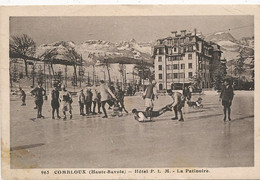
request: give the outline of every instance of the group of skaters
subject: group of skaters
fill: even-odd
[[[112,116],[116,116],[121,117],[123,111],[128,112],[125,108],[124,103],[124,92],[120,86],[115,87],[113,86],[107,86],[103,80],[100,81],[100,86],[95,85],[95,86],[91,88],[81,89],[78,95],[78,101],[80,109],[80,115],[85,116],[100,114],[104,113],[104,116],[101,118],[108,118],[107,112],[105,106],[107,103],[110,110],[113,106],[113,112]],[[153,111],[154,107],[154,102],[158,97],[156,83],[153,79],[145,89],[143,93],[143,97],[145,104],[146,109],[143,111],[138,111],[137,109],[133,109],[132,112],[134,114],[134,118],[140,122],[151,121],[153,117],[157,117],[168,111],[174,111],[174,116],[172,120],[184,121],[182,110],[186,101],[188,105],[194,103],[199,106],[203,98],[198,98],[197,102],[191,102],[192,93],[189,87],[184,87],[183,92],[175,92],[170,89],[166,91],[173,101],[169,104],[156,111]],[[69,112],[70,118],[72,120],[72,102],[73,102],[71,94],[69,93],[64,85],[61,85],[61,91],[57,84],[54,84],[54,87],[50,95],[51,99],[52,115],[52,119],[55,119],[55,110],[57,115],[56,117],[60,120],[59,109],[61,104],[63,115],[63,119],[66,120],[67,118],[66,113]],[[234,96],[234,92],[233,87],[229,79],[225,79],[219,98],[223,105],[224,121],[226,121],[227,117],[230,122],[231,120],[231,116],[230,118],[232,101]],[[42,114],[43,99],[46,94],[47,93],[40,82],[37,87],[30,92],[35,96],[35,101],[37,112],[37,118],[45,118]],[[22,102],[22,106],[26,105],[25,101],[26,95],[24,91],[20,88]]]
[[[100,114],[104,113],[104,116],[101,118],[108,118],[108,117],[105,105],[107,104],[109,105],[109,109],[113,108],[113,112],[112,116],[122,116],[122,112],[129,112],[125,109],[124,102],[124,92],[120,86],[115,87],[112,84],[109,88],[102,79],[100,82],[100,86],[96,85],[92,87],[87,87],[85,90],[81,89],[77,96],[81,116],[86,116]],[[54,87],[50,93],[52,112],[52,119],[55,119],[55,111],[56,113],[56,118],[61,119],[59,111],[61,105],[63,116],[63,120],[67,120],[67,111],[69,114],[69,118],[72,119],[72,105],[73,101],[71,93],[68,91],[64,85],[54,84],[53,87]],[[42,109],[44,98],[46,95],[46,90],[42,87],[42,83],[38,83],[38,86],[31,91],[31,93],[35,98],[35,103],[37,111],[37,118],[45,118],[42,114]],[[26,95],[23,89],[20,88],[22,102],[23,102],[22,106],[26,105],[25,103]],[[102,109],[103,112],[101,112],[101,107]],[[95,110],[97,106],[97,111]]]
[[[134,114],[134,118],[140,122],[144,122],[151,121],[153,117],[157,117],[168,111],[174,111],[174,115],[176,115],[170,120],[177,120],[183,122],[184,120],[182,110],[186,102],[189,107],[199,107],[197,108],[203,107],[202,102],[202,98],[200,97],[194,102],[191,101],[192,93],[192,89],[189,87],[184,87],[182,93],[176,91],[176,92],[172,91],[171,89],[167,90],[167,94],[170,96],[173,101],[173,102],[167,105],[156,111],[153,111],[154,105],[154,101],[157,97],[158,100],[157,90],[156,87],[156,83],[157,82],[153,81],[146,87],[146,89],[143,94],[143,98],[145,101],[145,107],[146,107],[145,111],[138,111],[137,109],[133,109],[132,112]],[[232,101],[234,96],[234,92],[233,87],[230,80],[229,79],[225,79],[223,85],[220,95],[219,100],[222,101],[224,117],[224,119],[222,120],[226,121],[227,113],[228,115],[228,120],[231,121],[231,109]]]

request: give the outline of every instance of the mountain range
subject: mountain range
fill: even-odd
[[[61,54],[65,49],[65,47],[69,47],[73,48],[81,55],[86,65],[90,65],[94,63],[98,60],[105,59],[103,58],[108,57],[116,60],[112,62],[121,62],[128,64],[140,62],[141,60],[152,65],[154,60],[151,57],[151,48],[153,45],[153,43],[144,43],[138,42],[134,39],[127,41],[123,41],[116,43],[106,41],[102,40],[88,40],[80,44],[76,44],[71,41],[66,42],[62,41],[55,42],[50,44],[43,44],[37,47],[37,54],[39,55],[43,53],[48,49],[56,47]],[[246,59],[254,57],[254,37],[244,37],[240,39],[235,38],[228,32],[218,32],[205,37],[205,41],[213,41],[221,46],[222,55],[222,59],[226,59],[228,63],[227,62],[228,73],[232,73],[231,65],[235,63],[236,59],[242,56]],[[248,65],[253,62],[248,60],[244,62]],[[61,58],[66,58],[65,56]]]

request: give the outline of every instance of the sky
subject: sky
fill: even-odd
[[[203,34],[208,35],[217,32],[230,32],[236,39],[240,39],[242,37],[249,37],[254,35],[254,16],[244,16],[234,15],[232,16],[138,16],[132,17],[128,16],[100,17],[10,17],[10,35],[26,34],[33,38],[37,45],[46,44],[58,41],[72,41],[78,44],[90,40],[103,40],[113,42],[128,41],[133,38],[139,42],[151,42],[157,39],[170,36],[171,32],[176,30],[179,31],[184,29],[189,30],[194,30],[195,28]]]

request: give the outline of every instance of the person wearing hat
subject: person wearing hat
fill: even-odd
[[[62,103],[62,109],[64,116],[63,120],[66,120],[67,119],[66,115],[66,111],[69,111],[70,115],[70,119],[72,119],[72,105],[71,107],[72,100],[71,95],[66,89],[64,85],[61,86],[62,90],[60,94],[61,99]]]
[[[228,110],[228,120],[231,121],[231,116],[230,118],[231,110],[231,106],[234,95],[234,91],[230,81],[227,79],[225,79],[224,82],[224,86],[223,86],[221,91],[219,100],[221,101],[222,99],[223,111],[224,115],[224,119],[222,120],[226,121],[226,113]]]
[[[82,88],[78,94],[78,99],[80,110],[80,115],[84,116],[85,115],[84,112],[84,107],[85,99],[85,95],[83,91],[83,90]]]
[[[56,109],[57,117],[58,119],[62,118],[59,116],[59,114],[60,101],[59,94],[60,94],[58,88],[58,84],[54,84],[54,87],[52,91],[51,92],[51,99],[52,115],[52,119],[55,119],[54,114]]]
[[[150,121],[152,118],[152,113],[154,105],[153,100],[154,102],[155,96],[158,100],[157,90],[155,86],[156,85],[156,81],[155,80],[151,81],[153,82],[149,81],[149,85],[146,88],[143,94],[143,99],[145,100],[145,104],[146,110],[145,109],[146,114],[150,117]]]
[[[44,116],[42,114],[43,98],[44,95],[45,97],[46,93],[45,89],[43,89],[42,85],[43,84],[39,82],[37,87],[31,91],[31,94],[35,95],[35,102],[37,109],[37,118],[44,118]]]
[[[183,107],[185,102],[185,98],[183,96],[180,92],[174,92],[170,89],[168,90],[167,91],[168,95],[172,97],[173,101],[172,107],[173,107],[175,113],[175,117],[171,119],[174,120],[184,121],[182,111],[182,107]]]

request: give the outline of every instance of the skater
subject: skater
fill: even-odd
[[[70,119],[72,119],[72,105],[71,107],[72,101],[71,94],[67,91],[64,85],[62,85],[61,97],[62,105],[62,109],[64,116],[63,120],[66,120],[67,119],[66,115],[66,111],[69,111],[70,115]]]
[[[92,114],[94,115],[98,114],[96,112],[96,104],[98,107],[98,113],[101,114],[100,107],[101,109],[101,104],[100,97],[101,99],[100,93],[97,92],[97,86],[95,86],[94,88],[93,86],[92,92],[93,96],[92,97],[93,109]]]
[[[111,82],[109,87],[112,93],[115,94],[115,89],[114,84],[115,83]],[[109,108],[107,109],[112,109],[113,104],[111,103],[110,102],[112,101],[109,101],[108,105],[109,103]],[[111,95],[109,99],[111,100],[112,99]]]
[[[143,95],[143,99],[145,100],[145,104],[146,110],[145,109],[146,114],[148,114],[150,118],[150,121],[152,117],[151,115],[153,110],[154,104],[153,102],[156,96],[157,100],[158,98],[157,91],[155,85],[156,85],[156,81],[153,80],[151,84],[151,81],[150,83],[146,88]]]
[[[59,94],[60,94],[58,89],[58,85],[56,84],[55,83],[54,88],[51,92],[51,99],[52,115],[52,119],[55,119],[54,114],[56,109],[57,117],[58,119],[62,118],[59,116],[59,113],[60,101]]]
[[[99,90],[101,97],[101,104],[104,115],[102,118],[108,118],[107,113],[105,108],[105,104],[108,103],[109,103],[110,99],[109,100],[110,95],[113,99],[116,99],[115,95],[112,92],[108,86],[106,86],[104,81],[102,79],[100,82],[101,84]]]
[[[120,86],[117,86],[115,93],[116,99],[118,100],[121,107],[127,114],[129,112],[125,109],[124,102],[124,92]]]
[[[184,87],[183,91],[183,95],[187,101],[188,103],[191,99],[191,93],[188,87]]]
[[[230,116],[231,112],[231,108],[232,102],[234,95],[234,91],[230,81],[227,78],[224,82],[224,85],[221,91],[220,97],[219,100],[222,100],[223,109],[224,115],[224,119],[222,120],[226,121],[226,111],[228,111],[228,120],[231,121],[231,117]]]
[[[22,102],[21,106],[26,106],[26,101],[25,103],[26,97],[26,95],[23,89],[20,87],[19,90],[21,94],[20,99],[21,97]]]
[[[90,89],[87,89],[85,99],[85,104],[86,108],[85,106],[86,110],[86,115],[90,115],[90,113],[92,113],[91,109],[92,101],[92,97],[93,95]]]
[[[149,118],[149,120],[147,119],[149,116],[149,115],[145,113],[147,112],[139,111],[135,110],[137,109],[133,109],[132,112],[134,115],[135,120],[136,120],[140,122],[151,121]],[[170,103],[172,104],[167,105],[166,106],[162,108],[157,111],[152,111],[152,115],[153,117],[157,117],[168,111],[172,111],[172,105],[174,103]]]
[[[85,114],[84,115],[84,110],[85,96],[83,90],[84,89],[81,89],[78,95],[78,99],[80,110],[80,115],[84,116]]]
[[[167,90],[168,95],[172,97],[173,101],[173,105],[172,105],[174,109],[175,115],[174,119],[173,117],[172,120],[175,120],[184,121],[182,111],[182,107],[183,107],[185,102],[185,98],[183,97],[181,93],[177,92],[173,92],[170,88],[170,90]]]
[[[44,95],[45,97],[46,93],[45,89],[42,88],[42,84],[40,83],[38,83],[38,87],[37,87],[31,91],[31,95],[32,93],[35,97],[35,102],[37,109],[37,118],[44,118],[44,116],[42,114],[43,98]]]

